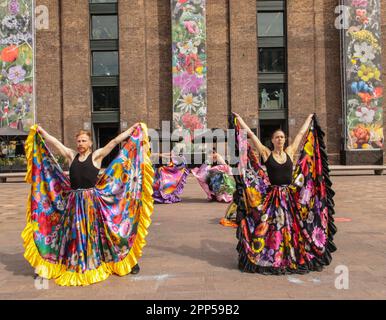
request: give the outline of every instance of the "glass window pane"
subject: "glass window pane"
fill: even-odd
[[[259,108],[264,110],[265,109],[285,109],[285,88],[284,84],[259,84]]]
[[[97,148],[101,148],[105,146],[113,139],[119,134],[119,124],[117,123],[105,123],[103,124],[94,124],[94,130],[97,140]],[[106,168],[114,159],[118,154],[120,149],[118,144],[103,160],[102,163],[102,168]]]
[[[118,75],[118,52],[116,51],[107,51],[105,52],[93,52],[93,56],[92,73],[95,76],[114,76]]]
[[[92,39],[117,39],[118,37],[118,24],[117,15],[93,15],[92,18]]]
[[[276,37],[274,36],[280,37],[284,36],[283,19],[283,12],[258,12],[257,16],[258,24],[258,36],[261,37]]]
[[[114,110],[119,109],[119,91],[118,87],[94,87],[92,88],[93,92],[93,110],[96,111],[101,111]]]
[[[259,48],[259,72],[278,72],[282,73],[285,72],[285,57],[284,52],[285,52],[284,48]]]

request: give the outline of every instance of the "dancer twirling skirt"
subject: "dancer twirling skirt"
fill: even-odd
[[[211,160],[214,164],[210,165],[204,162],[200,167],[191,170],[192,174],[196,177],[200,185],[207,195],[207,200],[214,200],[220,202],[231,202],[233,198],[233,193],[235,190],[235,182],[232,176],[231,169],[222,157],[221,155],[214,151],[213,151],[211,155]]]
[[[281,130],[273,136],[274,151],[269,152],[253,134],[238,114],[233,120],[236,129],[237,139],[241,151],[240,176],[236,177],[237,190],[234,196],[234,200],[237,205],[237,217],[239,225],[237,230],[239,261],[239,267],[241,271],[269,274],[306,273],[310,271],[320,271],[332,261],[331,253],[336,250],[333,240],[336,228],[333,222],[334,206],[333,198],[334,194],[329,177],[328,161],[323,138],[324,134],[315,117],[311,115],[296,138],[294,144],[283,151],[283,134]],[[265,155],[266,165],[268,174],[266,174],[258,160],[254,155],[247,141],[240,133],[240,128],[246,130],[260,154]],[[303,139],[300,155],[292,174],[292,163],[290,155],[291,147],[293,152]],[[280,153],[280,144],[282,152],[283,162],[277,160]],[[278,152],[274,154],[277,146]]]
[[[155,168],[155,174],[153,186],[153,197],[156,203],[176,203],[181,201],[180,196],[183,191],[185,185],[189,174],[189,170],[186,166],[186,161],[184,157],[180,156],[173,155],[170,157],[170,161],[168,165],[164,165],[157,168]]]
[[[95,186],[91,188],[73,190],[69,180],[51,153],[36,126],[32,127],[26,142],[26,154],[28,162],[28,172],[25,180],[32,185],[27,205],[27,224],[22,234],[25,250],[24,256],[42,277],[56,279],[57,284],[67,286],[87,285],[104,280],[113,273],[122,276],[130,273],[133,267],[137,265],[137,260],[141,257],[153,209],[152,186],[154,172],[147,152],[149,145],[146,125],[140,124],[135,129],[124,146],[99,179]]]

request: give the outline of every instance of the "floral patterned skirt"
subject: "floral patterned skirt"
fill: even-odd
[[[143,146],[148,144],[146,128],[142,123],[136,129],[123,148],[101,176],[94,188],[72,190],[69,179],[50,152],[41,136],[36,130],[36,126],[32,127],[26,143],[26,153],[28,161],[27,181],[32,185],[27,204],[27,223],[22,235],[25,250],[24,256],[39,276],[49,279],[54,278],[57,284],[67,286],[89,285],[106,279],[112,274],[127,275],[137,263],[142,254],[142,249],[146,243],[145,238],[151,221],[150,217],[153,210],[152,185],[154,172],[149,158]]]
[[[155,173],[153,185],[153,197],[156,203],[168,203],[166,204],[176,203],[181,201],[180,195],[182,194],[185,185],[189,174],[189,170],[186,166],[186,162],[184,158],[180,157],[182,159],[178,165],[172,160],[168,165],[162,166],[155,168]]]
[[[231,176],[230,167],[227,165],[222,165],[210,166],[205,163],[198,168],[191,169],[192,174],[196,177],[200,185],[207,195],[207,200],[214,200],[220,202],[232,202],[233,193],[235,190],[235,181]]]
[[[239,268],[244,271],[270,274],[303,273],[314,270],[322,270],[323,265],[329,264],[331,258],[330,254],[319,259],[329,242],[322,228],[306,228],[298,210],[292,186],[272,186],[268,191],[264,200],[259,209],[251,210],[249,214],[242,220],[238,230],[238,236],[241,241],[238,245],[239,257]],[[307,213],[307,225],[311,226],[317,223],[315,213]],[[320,213],[321,223],[326,228],[328,220],[327,209]],[[326,256],[330,258],[325,261]]]
[[[328,160],[323,139],[324,135],[315,116],[308,130],[300,150],[300,155],[293,172],[291,185],[282,186],[271,185],[268,176],[256,155],[246,141],[239,133],[239,128],[236,121],[236,135],[242,161],[239,170],[240,175],[235,176],[236,184],[236,191],[233,198],[237,206],[237,218],[238,226],[236,235],[238,240],[239,267],[241,271],[268,274],[304,273],[311,271],[320,271],[332,261],[332,254],[336,249],[333,239],[337,230],[334,224],[334,206],[332,185],[329,175]]]

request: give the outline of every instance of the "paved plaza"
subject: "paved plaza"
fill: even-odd
[[[130,275],[123,277],[112,275],[106,281],[85,287],[60,287],[50,279],[48,289],[37,290],[33,278],[33,269],[23,257],[23,249],[21,235],[25,222],[25,213],[28,185],[22,182],[9,182],[0,184],[0,299],[228,299],[386,299],[386,176],[361,175],[359,176],[333,176],[332,180],[334,184],[337,233],[334,239],[338,249],[333,255],[332,264],[323,271],[304,275],[282,276],[269,276],[241,273],[237,268],[237,259],[235,229],[221,226],[218,222],[225,212],[227,205],[206,201],[204,193],[193,177],[189,178],[182,197],[183,201],[179,204],[155,206],[146,246],[140,263],[141,271],[138,275]],[[341,266],[347,267],[349,272],[349,289],[337,289],[335,285]]]

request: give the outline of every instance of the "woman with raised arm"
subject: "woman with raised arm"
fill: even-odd
[[[240,175],[236,177],[236,190],[234,198],[237,207],[239,267],[241,271],[268,274],[304,273],[315,270],[320,271],[325,266],[330,264],[332,252],[336,250],[333,239],[336,229],[333,222],[334,206],[332,198],[334,194],[328,174],[328,165],[323,138],[324,134],[317,122],[315,115],[310,114],[290,146],[285,147],[286,138],[283,130],[276,130],[272,135],[273,151],[264,146],[238,114],[234,113],[233,123],[236,130],[237,141],[241,155],[239,170]],[[245,130],[253,145],[261,156],[266,167],[266,173],[243,136],[240,130]],[[294,156],[303,141],[300,156],[293,171]]]
[[[27,225],[22,234],[25,250],[24,256],[36,270],[36,274],[45,278],[54,278],[59,285],[70,286],[87,285],[104,280],[111,274],[125,275],[129,273],[135,274],[139,272],[138,260],[142,253],[153,207],[152,190],[151,186],[154,174],[149,156],[149,144],[146,125],[137,123],[113,139],[105,146],[93,152],[90,132],[81,130],[76,136],[77,151],[70,149],[37,125],[32,127],[26,142],[26,153],[28,164],[28,171],[26,179],[32,185],[27,207]],[[105,170],[103,174],[98,177],[102,161],[114,148],[127,140],[118,155]],[[64,157],[69,166],[69,178],[65,175],[48,146]]]
[[[166,165],[154,166],[155,173],[153,185],[153,198],[156,203],[168,203],[166,204],[176,203],[181,201],[180,196],[182,193],[187,180],[189,174],[189,170],[186,165],[186,159],[182,156],[176,155],[172,153],[152,153],[152,157],[157,157],[163,159],[168,159],[168,164]]]

